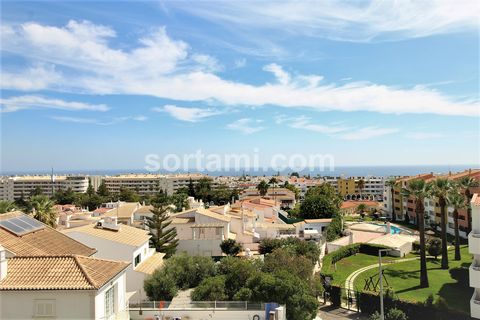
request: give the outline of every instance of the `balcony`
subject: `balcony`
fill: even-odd
[[[470,287],[479,288],[480,288],[480,264],[474,259],[472,263],[469,268],[469,273]]]
[[[471,317],[479,319],[480,317],[480,296],[477,292],[477,290],[475,290],[472,297],[470,301],[470,305]]]
[[[471,231],[468,236],[469,252],[472,254],[480,254],[480,233],[476,233],[475,231]]]

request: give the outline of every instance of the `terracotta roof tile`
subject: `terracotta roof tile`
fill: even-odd
[[[0,242],[4,247],[7,250],[18,256],[63,255],[70,255],[75,254],[89,256],[95,253],[95,249],[88,247],[77,241],[44,224],[44,228],[21,236],[18,236],[0,227]],[[9,218],[23,215],[25,214],[17,210],[16,212],[7,213],[0,215],[0,220],[8,219]]]
[[[8,270],[6,278],[0,281],[0,290],[95,290],[100,288],[130,265],[128,263],[94,258],[74,255],[63,255],[58,256],[33,256],[15,257],[8,259]]]

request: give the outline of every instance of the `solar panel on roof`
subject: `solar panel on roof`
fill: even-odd
[[[28,216],[20,216],[18,217],[12,217],[12,218],[0,221],[0,227],[1,227],[19,236],[35,231],[39,230],[44,228],[44,225],[38,221]]]
[[[16,218],[37,228],[42,228],[44,227],[42,223],[35,219],[29,216],[20,216]]]
[[[24,229],[7,220],[3,220],[5,221],[0,221],[0,226],[16,234],[22,234],[26,231]]]

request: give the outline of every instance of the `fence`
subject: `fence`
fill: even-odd
[[[254,303],[246,301],[190,301],[182,303],[178,303],[178,302],[174,304],[170,301],[141,301],[139,302],[129,302],[129,309],[157,310],[161,309],[178,310],[188,310],[211,309],[245,310],[255,310],[262,311],[266,310],[266,303]]]
[[[385,289],[384,294],[384,306],[385,310],[396,308],[401,310],[407,315],[409,319],[413,319],[460,320],[471,319],[468,314],[448,309],[446,306],[401,300],[393,291]],[[325,290],[323,298],[323,303],[331,303],[332,306],[338,307],[354,311],[369,315],[380,309],[379,295],[378,292],[372,292],[360,291],[337,286],[331,286],[329,290]]]

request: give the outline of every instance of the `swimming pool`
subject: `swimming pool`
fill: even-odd
[[[399,234],[403,232],[405,234],[411,234],[411,232],[405,229],[397,227],[398,226],[391,225],[390,228],[390,233],[393,234]],[[383,227],[385,230],[386,232],[387,228],[386,224],[384,224],[372,223],[372,224]]]

